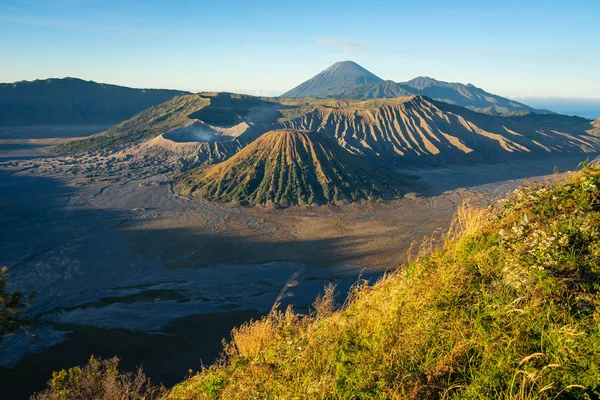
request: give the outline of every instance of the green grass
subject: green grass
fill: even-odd
[[[430,241],[420,247],[423,255],[402,269],[383,278],[373,286],[359,283],[354,287],[346,304],[337,310],[333,308],[331,293],[318,300],[312,315],[304,316],[290,311],[276,312],[262,319],[236,328],[222,360],[173,388],[168,396],[172,399],[294,399],[446,399],[593,399],[600,393],[600,171],[588,167],[560,183],[522,188],[491,209],[461,208],[448,234],[440,241]]]

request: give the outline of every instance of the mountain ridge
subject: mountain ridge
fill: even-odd
[[[81,124],[116,123],[126,119],[150,107],[168,100],[178,95],[189,94],[189,92],[165,89],[138,89],[69,77],[64,78],[51,78],[0,84],[0,126],[46,125],[59,124]]]
[[[594,153],[600,151],[600,141],[590,132],[591,122],[583,118],[558,115],[527,114],[522,116],[496,116],[479,113],[459,106],[433,100],[421,95],[400,98],[341,101],[336,105],[317,106],[297,116],[281,121],[286,128],[314,130],[336,138],[340,145],[352,153],[379,160],[383,159],[409,165],[418,164],[437,165],[471,163],[502,162],[512,158],[542,157],[557,153]]]
[[[336,63],[315,76],[283,94],[282,97],[342,98],[359,99],[389,98],[413,95],[425,95],[434,99],[462,106],[480,112],[496,114],[508,114],[534,112],[539,113],[550,113],[549,111],[536,109],[519,102],[489,93],[482,89],[470,83],[465,85],[457,82],[444,82],[425,76],[419,76],[405,82],[398,82],[380,79],[365,83],[355,82],[346,77],[328,75],[328,71],[335,66],[338,70],[340,64],[351,63],[367,73],[376,76],[353,62],[346,61]],[[324,85],[321,76],[328,76],[328,79]]]

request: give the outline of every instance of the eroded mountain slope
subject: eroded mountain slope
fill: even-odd
[[[181,193],[214,201],[233,202],[243,204],[286,206],[302,204],[320,204],[394,197],[399,194],[402,186],[401,176],[380,169],[342,149],[337,143],[321,134],[292,130],[275,130],[265,134],[225,162],[206,168],[201,167],[186,174],[181,180],[177,188]]]
[[[541,156],[558,153],[593,153],[600,150],[600,141],[588,132],[592,126],[589,121],[583,118],[554,115],[529,114],[522,116],[505,117],[482,114],[460,107],[432,100],[422,95],[403,98],[331,103],[317,106],[303,114],[280,122],[287,128],[317,131],[336,138],[343,147],[355,154],[398,159],[407,162],[420,162],[431,164],[502,161],[510,158],[526,156]]]
[[[274,99],[224,93],[203,93],[177,97],[158,106],[153,107],[102,133],[58,146],[57,151],[63,153],[100,152],[110,154],[117,152],[124,157],[133,157],[137,165],[154,165],[179,171],[205,163],[212,163],[225,160],[266,132],[275,129],[290,129],[315,131],[335,139],[341,146],[352,153],[385,162],[391,161],[406,165],[436,165],[501,162],[516,158],[542,157],[574,153],[591,154],[600,151],[600,121],[592,122],[586,119],[555,114],[529,114],[518,116],[501,116],[478,113],[462,107],[436,101],[424,96],[412,96],[390,99],[357,100],[289,98]]]

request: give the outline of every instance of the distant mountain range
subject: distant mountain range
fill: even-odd
[[[188,166],[223,160],[231,156],[266,132],[276,129],[286,129],[317,132],[337,141],[340,146],[349,152],[380,163],[390,162],[405,165],[438,165],[501,162],[516,158],[533,158],[569,153],[595,153],[600,151],[600,122],[556,114],[529,114],[517,116],[488,115],[419,95],[388,99],[354,100],[295,98],[270,99],[227,93],[201,93],[178,97],[144,111],[100,134],[59,146],[56,151],[62,153],[73,153],[111,149],[131,149],[136,145],[144,154],[135,154],[142,158],[151,152],[160,153],[162,158],[166,152],[178,151]]]
[[[344,98],[351,99],[362,99],[391,98],[415,95],[424,95],[436,100],[465,107],[475,111],[493,114],[523,114],[528,112],[543,113],[552,113],[547,110],[535,109],[519,102],[489,93],[471,84],[441,82],[428,77],[418,77],[406,82],[394,82],[390,80],[383,80],[352,61],[345,61],[336,63],[315,76],[282,95],[282,97]]]
[[[176,90],[152,89],[136,89],[114,85],[99,83],[72,78],[50,79],[0,84],[0,126],[42,125],[59,124],[101,124],[116,123],[124,120],[151,106],[159,104],[179,95],[189,93]]]

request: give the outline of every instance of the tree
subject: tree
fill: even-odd
[[[26,329],[31,323],[27,318],[23,317],[23,313],[29,306],[35,295],[25,297],[22,292],[17,290],[12,292],[7,290],[8,268],[3,266],[0,272],[0,346],[4,336],[12,334],[16,330],[20,328]]]

